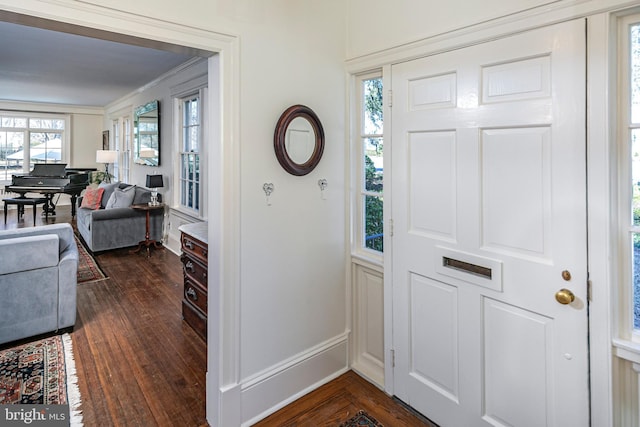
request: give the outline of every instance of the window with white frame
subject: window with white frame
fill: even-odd
[[[117,155],[117,160],[114,166],[113,175],[121,182],[128,183],[130,179],[131,149],[132,134],[131,133],[131,118],[128,116],[124,116],[112,121],[113,142],[115,150],[119,153]]]
[[[633,335],[640,339],[640,15],[623,17],[620,27],[620,80],[619,136],[620,148],[620,198],[621,204],[620,215],[622,251],[624,262],[623,276],[624,290],[623,294],[630,297],[622,299],[628,303],[628,310],[622,310],[629,315],[625,316],[623,329],[634,331]]]
[[[201,92],[199,92],[180,99],[179,106],[181,121],[179,163],[179,203],[180,207],[196,212],[199,216],[201,213],[201,160],[203,103]]]
[[[65,131],[68,127],[68,117],[58,115],[12,112],[0,112],[0,181],[10,181],[13,173],[28,173],[36,163],[64,163],[65,146],[67,142]]]
[[[358,184],[359,191],[357,203],[356,233],[358,244],[357,250],[374,251],[374,253],[382,253],[384,240],[383,229],[384,222],[383,213],[383,88],[381,71],[357,77],[358,143]]]
[[[132,136],[131,127],[131,117],[127,116],[121,119],[122,127],[122,133],[119,159],[120,165],[120,173],[119,177],[120,181],[127,183],[130,181],[131,157]]]
[[[112,120],[112,136],[113,146],[117,153],[116,160],[113,166],[113,175],[116,179],[121,181],[120,174],[120,163],[119,161],[120,153],[121,124],[119,119],[114,119],[116,120]]]

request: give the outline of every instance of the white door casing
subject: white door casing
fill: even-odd
[[[585,426],[589,424],[588,397],[585,126],[585,23],[581,19],[518,34],[513,36],[392,66],[392,180],[394,235],[392,260],[393,288],[393,346],[395,351],[394,394],[442,426]],[[557,290],[568,288],[576,299],[565,306],[555,300]]]

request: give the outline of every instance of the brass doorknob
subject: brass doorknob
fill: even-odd
[[[575,296],[572,291],[564,288],[558,291],[555,295],[556,300],[561,304],[565,305],[569,304],[575,300]]]

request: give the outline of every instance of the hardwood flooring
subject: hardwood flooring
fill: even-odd
[[[95,258],[108,276],[106,280],[78,285],[78,317],[72,335],[84,423],[86,427],[121,426],[206,426],[205,399],[206,345],[181,319],[182,269],[179,257],[168,250],[155,250],[148,259],[144,254],[130,254],[128,248],[95,254]],[[353,372],[348,372],[254,425],[259,426],[337,426],[351,418],[360,410],[365,410],[386,427],[407,426],[435,426],[426,420],[414,415],[402,405]],[[1,224],[0,229],[32,226],[31,209],[27,208],[24,217],[18,221],[15,210],[10,210],[6,226]],[[56,217],[50,217],[48,222],[71,222],[69,206],[59,206]],[[37,225],[45,224],[45,219],[38,216]]]
[[[338,426],[351,418],[362,409],[386,427],[398,427],[402,426],[421,427],[438,427],[426,419],[413,413],[354,372],[350,371],[299,399],[286,407],[255,424],[254,427],[299,427]]]

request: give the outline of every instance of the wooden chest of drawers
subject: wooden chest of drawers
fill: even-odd
[[[207,289],[207,279],[208,263],[207,259],[208,251],[208,244],[202,240],[189,233],[189,226],[181,226],[181,248],[182,252],[181,259],[183,268],[184,284],[182,306],[182,312],[183,318],[203,339],[207,340],[207,315],[208,309],[207,302],[208,298]]]

